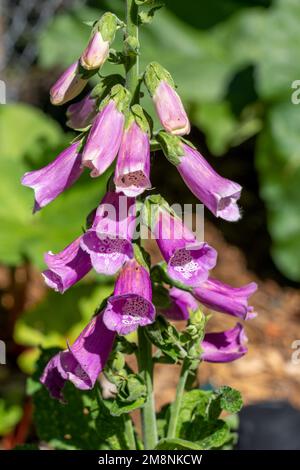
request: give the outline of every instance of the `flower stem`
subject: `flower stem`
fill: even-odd
[[[125,425],[125,430],[127,441],[128,441],[130,450],[136,450],[136,444],[133,426],[131,417],[127,415],[124,417]]]
[[[176,396],[175,400],[171,406],[170,418],[168,427],[167,438],[176,438],[176,430],[178,418],[181,406],[183,394],[185,389],[186,382],[189,374],[189,365],[188,361],[183,361],[180,377],[177,386],[176,392]]]
[[[153,386],[153,365],[151,344],[148,339],[142,327],[138,328],[138,344],[139,342],[138,357],[139,370],[143,375],[147,389],[147,399],[144,406],[141,411],[142,415],[142,428],[144,448],[148,450],[153,450],[157,443],[157,433],[155,409]]]
[[[131,51],[125,45],[124,50],[125,57],[126,80],[126,85],[127,89],[131,92],[132,96],[132,104],[138,103],[139,99],[139,56]],[[126,20],[127,24],[125,36],[125,42],[129,39],[135,39],[138,43],[138,7],[134,0],[126,0]]]

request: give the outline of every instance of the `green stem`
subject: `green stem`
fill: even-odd
[[[131,417],[127,415],[124,418],[125,424],[125,428],[126,438],[128,442],[130,450],[136,450],[136,444],[134,431]]]
[[[126,57],[125,65],[126,73],[126,85],[127,89],[131,92],[132,96],[132,105],[139,102],[139,56],[132,53],[128,53]],[[129,37],[134,38],[138,41],[138,7],[134,0],[126,0],[126,20],[127,24],[125,36],[125,40],[129,38]],[[126,55],[126,46],[124,52]]]
[[[153,386],[153,365],[151,344],[148,339],[142,327],[138,328],[138,344],[139,342],[138,357],[139,370],[143,375],[147,389],[147,399],[144,406],[141,411],[142,413],[142,428],[144,448],[148,450],[153,450],[158,442],[157,433],[155,409]]]
[[[171,410],[169,423],[167,435],[168,438],[176,438],[176,430],[178,418],[181,406],[183,394],[185,389],[186,382],[189,374],[189,365],[187,361],[183,361],[182,367],[180,376],[176,391],[176,396],[175,400],[171,406]]]

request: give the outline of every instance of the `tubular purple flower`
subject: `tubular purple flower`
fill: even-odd
[[[105,195],[98,208],[91,228],[82,236],[81,243],[81,248],[89,254],[93,267],[97,272],[108,275],[113,275],[121,268],[126,261],[133,257],[133,253],[132,240],[135,228],[136,207],[134,198],[128,198],[123,194],[110,191]]]
[[[25,173],[21,181],[24,186],[27,186],[33,189],[35,193],[35,200],[33,212],[37,211],[51,202],[61,193],[72,185],[78,179],[82,172],[81,163],[80,142],[75,142],[62,152],[56,159],[46,166],[38,170]]]
[[[87,84],[88,80],[81,78],[79,70],[79,61],[76,61],[66,69],[50,90],[50,100],[53,105],[61,105],[73,99],[80,94]]]
[[[157,114],[164,129],[171,134],[177,136],[182,136],[190,132],[190,123],[180,98],[176,91],[174,82],[169,72],[156,62],[152,62],[146,67],[144,79],[148,90],[153,99]]]
[[[203,352],[201,356],[201,359],[207,362],[220,363],[231,362],[244,356],[248,351],[246,344],[248,340],[243,327],[241,324],[237,324],[234,328],[227,330],[223,332],[209,333],[206,334],[201,344]]]
[[[183,143],[184,155],[180,158],[180,162],[177,166],[177,169],[186,184],[194,195],[200,199],[204,204],[216,217],[220,217],[229,221],[237,221],[240,217],[240,212],[236,201],[240,198],[242,187],[238,184],[222,177],[212,168],[199,152],[187,145]]]
[[[89,255],[81,249],[80,244],[82,237],[78,237],[61,252],[57,254],[50,252],[46,253],[44,258],[48,268],[42,274],[47,285],[56,291],[63,293],[87,274],[92,268],[91,260]]]
[[[103,369],[111,352],[115,337],[115,333],[107,329],[103,322],[103,315],[101,313],[94,317],[71,346],[67,350],[60,352],[51,359],[47,365],[40,379],[41,383],[45,385],[52,397],[64,401],[63,392],[64,385],[67,380],[72,382],[76,387],[82,390],[92,389],[100,373]]]
[[[180,98],[175,89],[166,82],[162,80],[157,87],[155,92],[153,98],[157,114],[162,125],[166,131],[174,135],[182,136],[190,133],[190,123]]]
[[[80,58],[80,62],[83,68],[87,70],[92,70],[100,68],[104,63],[108,57],[110,45],[109,41],[103,39],[102,35],[100,31],[96,31],[94,35],[91,38],[86,48],[83,52]]]
[[[196,311],[199,307],[197,302],[193,296],[193,295],[186,291],[184,291],[173,286],[169,291],[170,302],[170,306],[161,310],[161,313],[171,320],[188,320],[190,316],[190,312]]]
[[[213,169],[198,151],[185,143],[177,137],[171,136],[162,130],[157,136],[166,157],[171,163],[175,165],[182,178],[191,191],[216,217],[220,217],[229,221],[237,221],[240,217],[240,211],[237,202],[240,197],[242,187],[238,184],[222,177]]]
[[[108,103],[96,117],[89,133],[88,138],[83,151],[82,161],[83,165],[91,169],[91,176],[96,177],[104,173],[111,164],[116,156],[120,147],[125,119],[123,113],[119,111],[115,101],[112,98]]]
[[[248,299],[257,289],[257,284],[253,282],[238,288],[233,287],[223,283],[215,279],[209,278],[209,279],[193,290],[193,294],[198,301],[210,309],[231,315],[246,320],[254,318],[256,315],[253,307],[248,305]]]
[[[151,189],[150,174],[150,145],[148,133],[142,130],[134,120],[130,125],[124,132],[121,145],[118,156],[115,172],[114,182],[116,187],[117,192],[122,192],[127,196],[132,197],[136,197],[141,194],[147,189]]]
[[[90,93],[81,100],[69,106],[66,113],[68,120],[66,124],[71,128],[77,130],[85,129],[87,127],[91,124],[96,115],[96,99],[92,98]]]
[[[150,276],[148,271],[134,259],[127,262],[121,272],[116,282],[113,296],[109,298],[108,303],[103,315],[103,320],[107,328],[120,334],[125,335],[135,330],[140,326],[145,326],[150,324],[154,321],[155,315],[155,308],[152,302],[152,289]]]
[[[180,218],[161,208],[158,211],[157,221],[153,225],[152,231],[162,255],[168,264],[168,273],[174,280],[190,286],[197,286],[207,279],[209,270],[213,268],[216,264],[217,254],[216,250],[211,247],[206,243],[198,242],[194,235],[182,222]]]

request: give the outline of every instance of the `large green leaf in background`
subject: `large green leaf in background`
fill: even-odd
[[[216,155],[223,155],[232,145],[238,145],[249,137],[259,133],[256,159],[262,197],[266,204],[269,230],[273,241],[272,256],[279,269],[291,279],[300,280],[300,265],[297,261],[300,249],[299,204],[300,197],[299,170],[300,126],[300,108],[290,103],[292,81],[300,79],[299,51],[300,47],[300,0],[248,1],[241,2],[237,0],[204,2],[167,0],[167,8],[158,13],[151,27],[146,26],[141,29],[142,67],[150,60],[156,60],[158,50],[160,62],[172,72],[193,121],[205,134],[209,148]],[[40,60],[43,65],[52,66],[65,58],[64,66],[79,55],[87,38],[80,20],[81,10],[53,20],[40,40]],[[76,46],[71,48],[71,54],[58,54],[61,44],[57,30],[63,30],[67,42],[74,37],[74,28],[76,28]],[[122,0],[103,1],[99,4],[104,9],[110,8],[122,17],[124,4]],[[96,9],[88,11],[86,8],[83,12],[84,19],[95,19],[99,14]],[[108,65],[103,69],[108,74],[114,66]],[[146,108],[151,109],[150,100],[146,99]],[[72,20],[72,28],[67,26]]]

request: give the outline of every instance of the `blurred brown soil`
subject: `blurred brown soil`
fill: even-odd
[[[295,406],[300,407],[300,364],[293,364],[291,359],[294,351],[292,347],[293,341],[300,339],[300,289],[280,286],[272,280],[261,280],[252,272],[247,270],[245,258],[241,250],[227,243],[215,226],[210,223],[206,222],[205,227],[205,240],[218,250],[218,263],[212,275],[227,283],[237,286],[254,281],[258,283],[258,292],[250,299],[258,316],[245,324],[248,340],[249,353],[243,358],[232,363],[222,364],[213,364],[203,363],[199,369],[198,378],[200,385],[209,383],[214,386],[227,385],[240,389],[245,403],[252,403],[257,401],[266,400],[286,399],[292,402]],[[158,365],[155,377],[157,406],[160,407],[174,398],[179,369],[173,366]],[[212,331],[219,331],[235,325],[235,318],[215,312],[207,327]],[[149,248],[152,249],[152,256],[156,261],[157,255],[155,245],[150,244]]]

